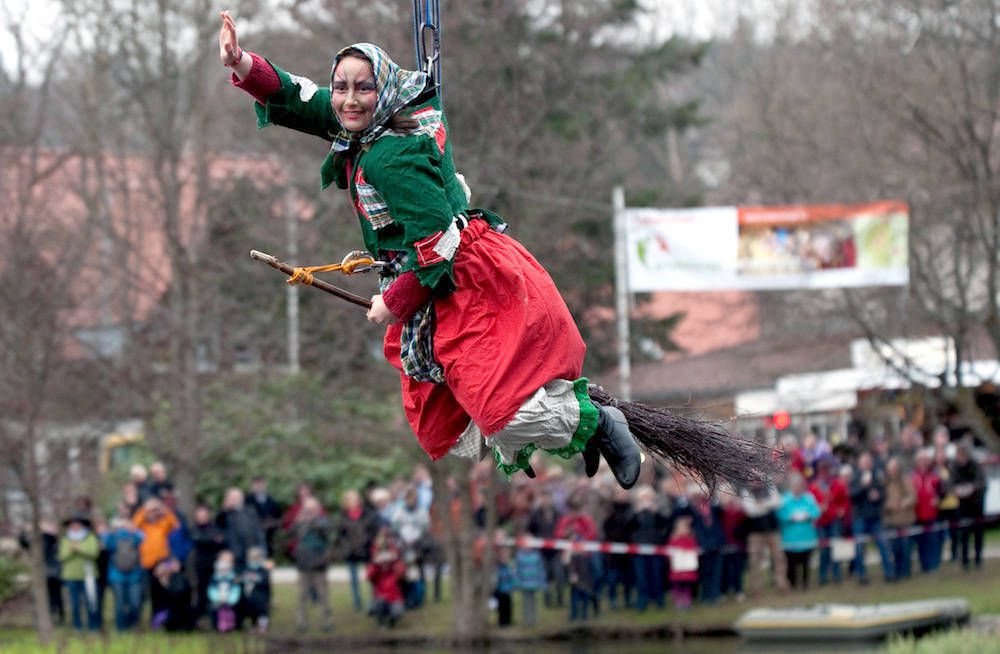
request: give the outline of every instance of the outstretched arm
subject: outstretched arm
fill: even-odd
[[[220,12],[222,22],[219,35],[219,60],[233,71],[231,80],[232,84],[253,96],[261,106],[266,106],[269,98],[281,90],[281,81],[276,71],[262,58],[254,53],[245,51],[240,47],[234,21],[228,11]]]
[[[231,68],[236,76],[241,80],[245,79],[250,73],[252,66],[252,59],[246,56],[239,44],[235,24],[229,11],[225,10],[220,13],[222,24],[219,35],[220,59],[224,66]]]
[[[227,10],[220,13],[222,23],[219,35],[219,56],[222,63],[233,70],[232,83],[257,99],[258,127],[277,124],[321,137],[328,141],[339,128],[331,106],[329,89],[319,87],[309,80],[280,70],[256,54],[244,51],[240,45],[234,20]]]

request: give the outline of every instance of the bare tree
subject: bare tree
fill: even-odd
[[[929,0],[836,1],[812,4],[809,11],[777,21],[770,40],[759,39],[759,25],[745,23],[721,49],[711,68],[726,81],[715,95],[720,118],[712,134],[728,158],[733,176],[720,197],[737,202],[852,202],[898,196],[910,204],[910,286],[904,290],[878,289],[838,293],[769,295],[767,300],[777,304],[786,326],[801,327],[800,315],[810,313],[843,331],[845,316],[882,351],[890,352],[893,338],[934,333],[946,337],[954,348],[944,369],[925,370],[893,353],[890,358],[916,384],[925,384],[928,375],[938,378],[941,400],[959,410],[967,423],[991,446],[1000,449],[1000,437],[975,402],[975,388],[985,379],[970,366],[973,361],[995,358],[1000,350],[1000,258],[1000,187],[997,183],[1000,128],[1000,66],[995,55],[1000,47],[1000,6],[993,0],[968,0],[943,4]]]
[[[53,462],[46,460],[46,436],[52,425],[79,415],[79,389],[72,359],[66,356],[76,344],[70,319],[79,302],[78,286],[73,283],[85,254],[92,225],[66,220],[61,196],[50,191],[55,180],[64,179],[73,153],[53,150],[46,145],[46,134],[52,123],[51,108],[61,62],[60,34],[47,43],[29,42],[16,19],[3,26],[17,46],[16,68],[0,93],[0,101],[8,129],[0,131],[0,160],[4,161],[0,189],[4,201],[0,207],[0,312],[4,316],[0,329],[0,453],[27,498],[30,515],[30,541],[33,612],[41,643],[51,642],[53,633],[46,592],[46,574],[40,522],[45,514],[52,515],[53,481],[66,470],[53,469]],[[42,62],[40,69],[28,69],[28,59]]]
[[[64,3],[65,13],[74,17],[78,26],[74,74],[83,81],[83,90],[72,107],[76,123],[67,129],[67,140],[80,144],[91,179],[75,188],[92,214],[103,217],[108,257],[128,273],[118,276],[111,303],[125,345],[118,355],[118,373],[125,396],[138,392],[128,406],[148,418],[160,408],[164,420],[149,424],[145,434],[153,450],[170,463],[182,506],[192,507],[202,441],[202,384],[215,363],[204,317],[211,302],[205,257],[209,214],[221,171],[213,154],[211,118],[215,110],[210,89],[210,60],[204,56],[202,44],[211,41],[214,26],[209,2],[147,3],[93,1]],[[151,266],[150,255],[164,262],[162,266]]]
[[[493,576],[491,572],[495,559],[492,534],[497,522],[494,497],[496,491],[491,463],[486,467],[473,465],[468,460],[450,457],[431,466],[435,500],[433,507],[436,523],[444,525],[442,546],[449,568],[453,614],[452,632],[455,640],[465,645],[488,640],[489,628],[488,602],[493,590]],[[477,510],[480,506],[484,507],[485,524],[481,527],[475,523]]]

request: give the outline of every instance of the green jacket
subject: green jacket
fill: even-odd
[[[330,152],[321,166],[322,188],[334,183],[348,191],[359,220],[365,247],[380,259],[392,252],[405,252],[408,256],[400,272],[413,270],[422,284],[434,288],[446,277],[450,280],[458,232],[448,230],[455,217],[469,210],[464,190],[455,175],[451,146],[447,136],[448,127],[437,96],[425,93],[406,109],[408,115],[417,120],[419,127],[415,132],[403,135],[388,131],[355,153]],[[319,87],[309,80],[288,73],[271,64],[281,80],[282,89],[269,97],[266,105],[255,103],[259,127],[275,124],[298,130],[330,141],[340,128],[330,103],[331,96],[329,87]],[[502,223],[498,216],[485,212],[492,225]]]
[[[86,564],[90,563],[92,568],[91,575],[97,577],[96,562],[100,550],[98,539],[91,531],[82,541],[72,542],[65,536],[60,538],[58,549],[58,558],[62,565],[62,579],[66,581],[83,581],[86,576]],[[76,545],[75,552],[72,545]]]

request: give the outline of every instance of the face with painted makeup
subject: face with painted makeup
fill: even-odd
[[[359,132],[368,127],[371,123],[378,97],[374,75],[371,64],[365,59],[349,55],[343,57],[337,64],[331,77],[331,101],[332,107],[341,125],[348,131]]]

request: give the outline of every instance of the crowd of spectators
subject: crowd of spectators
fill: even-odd
[[[449,479],[450,503],[467,487],[483,544],[488,529],[495,527],[494,606],[500,626],[512,625],[515,595],[526,627],[538,623],[538,599],[547,607],[566,607],[570,621],[584,620],[605,610],[666,609],[668,597],[676,609],[760,596],[770,584],[781,594],[808,588],[815,567],[819,584],[870,581],[864,557],[869,543],[878,551],[884,581],[899,582],[912,576],[914,552],[921,573],[932,573],[947,557],[967,569],[982,565],[985,476],[966,442],[951,443],[946,430],[935,430],[926,443],[921,431],[907,427],[895,441],[877,437],[865,448],[832,447],[814,434],[786,434],[779,443],[788,464],[785,478],[748,488],[718,487],[714,494],[678,473],[647,460],[638,485],[624,492],[606,471],[591,480],[550,459],[535,458],[535,480],[518,475],[506,483],[486,460],[473,468],[467,486]],[[327,572],[335,561],[346,565],[354,612],[367,612],[379,626],[390,627],[431,597],[440,602],[444,557],[439,543],[444,527],[431,518],[434,495],[427,467],[417,466],[411,475],[345,492],[336,507],[324,505],[307,484],[300,484],[291,504],[270,496],[265,478],[252,478],[248,491],[230,487],[218,509],[199,503],[189,518],[181,511],[165,466],[156,462],[148,468],[135,466],[109,521],[80,497],[61,527],[49,521],[42,524],[50,607],[57,622],[65,621],[64,590],[75,629],[101,629],[105,595],[111,591],[116,629],[131,630],[148,614],[148,627],[169,629],[267,630],[272,606],[271,575],[275,559],[292,564],[298,572],[297,628],[305,631],[314,605],[324,631],[334,628]],[[669,554],[629,554],[541,548],[528,538],[598,541],[667,546]]]
[[[209,628],[224,632],[245,627],[267,631],[272,607],[271,576],[275,559],[295,567],[299,587],[296,617],[299,631],[308,629],[310,608],[317,605],[323,630],[333,629],[327,572],[332,562],[343,561],[349,573],[353,609],[370,612],[379,624],[393,625],[405,610],[424,603],[426,565],[434,569],[434,597],[441,599],[440,556],[429,535],[430,478],[425,467],[417,467],[410,480],[397,480],[384,489],[373,482],[364,490],[344,493],[339,507],[324,507],[307,484],[299,484],[294,501],[287,506],[270,495],[264,477],[253,478],[248,492],[229,487],[218,509],[199,502],[189,517],[181,510],[164,464],[157,462],[148,467],[134,465],[110,520],[85,497],[78,498],[62,525],[43,519],[41,526],[50,611],[57,625],[66,622],[66,598],[74,629],[102,630],[106,595],[113,599],[115,627],[122,632],[136,628],[145,614],[149,627],[176,630]],[[26,531],[20,537],[25,548],[31,543]],[[364,600],[366,581],[370,587],[368,602]]]
[[[966,570],[982,565],[986,478],[967,441],[952,442],[943,426],[927,436],[909,426],[895,439],[876,437],[865,447],[832,446],[810,431],[802,437],[786,431],[778,443],[788,464],[784,478],[742,489],[721,485],[711,497],[703,486],[648,462],[638,485],[629,493],[616,488],[608,475],[589,480],[537,461],[535,481],[514,479],[508,494],[500,499],[500,515],[509,533],[547,539],[587,540],[668,546],[668,556],[542,551],[545,576],[543,594],[546,605],[563,606],[565,589],[569,589],[569,619],[582,621],[605,605],[645,611],[650,607],[665,608],[668,592],[676,610],[687,610],[696,602],[712,604],[726,598],[759,597],[769,585],[781,594],[809,588],[814,570],[819,585],[839,584],[849,577],[864,586],[871,578],[864,559],[870,545],[878,552],[884,581],[895,583],[912,577],[915,559],[921,573],[933,573],[945,557]],[[501,558],[497,589],[518,588],[518,574],[509,575]],[[526,586],[532,593],[536,582]]]

